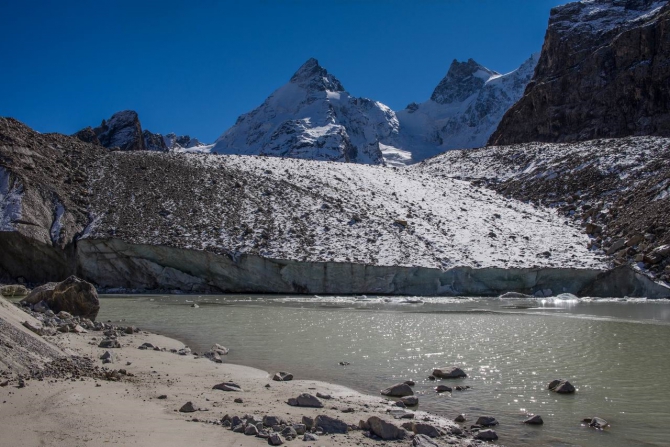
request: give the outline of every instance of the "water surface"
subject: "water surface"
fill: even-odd
[[[99,320],[122,321],[181,339],[199,353],[217,342],[232,349],[225,361],[263,368],[268,371],[289,370],[299,378],[319,379],[345,385],[362,392],[373,394],[391,384],[409,379],[415,380],[421,409],[452,418],[465,412],[471,424],[479,415],[493,415],[502,423],[497,429],[502,444],[528,446],[655,446],[670,445],[670,392],[668,344],[670,337],[670,302],[638,300],[511,299],[431,298],[415,304],[405,303],[406,298],[358,297],[213,296],[141,296],[103,296]],[[459,364],[470,377],[446,383],[472,386],[470,391],[437,394],[432,390],[436,383],[426,379],[434,367]],[[546,391],[546,383],[555,378],[567,378],[579,389],[575,395],[563,396]],[[581,419],[597,415],[611,422],[611,429],[600,432],[581,426]],[[542,415],[546,425],[539,427],[524,426],[521,422],[529,413]],[[350,366],[340,366],[339,361],[349,362]],[[191,308],[193,301],[201,307]]]

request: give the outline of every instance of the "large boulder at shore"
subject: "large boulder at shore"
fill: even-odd
[[[468,375],[459,367],[452,366],[450,367],[446,367],[442,368],[434,369],[432,375],[437,378],[449,379],[452,378],[464,378]]]
[[[408,385],[404,383],[399,383],[392,386],[381,391],[381,394],[385,396],[396,397],[401,397],[410,396],[414,394],[412,388]]]
[[[324,434],[346,434],[348,431],[348,426],[345,422],[335,418],[325,415],[319,415],[315,418],[313,426],[317,428],[322,430]]]
[[[71,276],[64,281],[59,283],[49,283],[36,288],[25,298],[20,302],[33,305],[43,301],[52,311],[56,313],[64,311],[74,316],[78,316],[95,320],[100,308],[99,298],[95,287],[91,284],[74,276]]]
[[[323,408],[323,403],[316,397],[307,393],[303,393],[295,398],[289,398],[287,403],[292,406],[304,407],[319,408]]]

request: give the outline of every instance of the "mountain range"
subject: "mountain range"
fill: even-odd
[[[503,115],[521,96],[532,76],[539,54],[530,57],[519,69],[507,74],[500,74],[483,66],[471,59],[465,62],[453,61],[447,73],[428,100],[419,104],[413,103],[398,113],[380,102],[350,95],[339,80],[312,58],[303,64],[285,85],[279,88],[257,108],[243,115],[211,145],[202,144],[196,139],[169,134],[165,136],[142,130],[137,114],[132,111],[118,112],[95,128],[86,128],[76,134],[83,141],[96,143],[109,148],[117,147],[122,150],[138,150],[208,152],[222,154],[257,155],[397,166],[411,164],[451,149],[480,147],[484,145],[497,126]]]

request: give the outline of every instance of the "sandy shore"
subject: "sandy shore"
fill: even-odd
[[[317,381],[297,380],[286,382],[271,381],[271,374],[258,369],[225,363],[215,363],[206,358],[172,353],[170,349],[184,348],[183,342],[143,331],[118,337],[122,348],[110,349],[99,348],[97,343],[105,337],[98,330],[85,333],[63,333],[41,339],[62,352],[89,357],[95,365],[103,367],[100,357],[107,349],[114,354],[114,362],[104,366],[111,370],[125,369],[129,374],[117,382],[92,377],[27,380],[24,388],[18,388],[16,377],[0,390],[0,446],[68,446],[141,445],[182,446],[195,443],[200,446],[266,446],[268,440],[233,432],[219,424],[225,415],[242,417],[247,414],[260,418],[266,415],[276,416],[290,423],[300,423],[303,416],[329,415],[354,426],[374,415],[399,426],[408,420],[395,420],[386,410],[397,407],[381,396],[367,396],[341,386]],[[363,430],[355,429],[345,434],[323,435],[316,441],[304,442],[301,435],[286,444],[358,446],[379,445],[383,442],[372,438]],[[333,399],[323,400],[324,408],[309,408],[289,406],[286,402],[302,393],[317,394],[330,394]],[[414,422],[424,421],[447,430],[456,426],[453,422],[416,411]],[[448,435],[437,440],[440,444],[467,445],[477,442],[471,438]],[[212,389],[213,385],[229,380],[240,385],[243,392],[225,392]],[[29,316],[18,310],[0,306],[0,317],[6,317],[9,312],[15,322]],[[194,413],[181,413],[176,411],[189,400],[201,410]],[[167,349],[163,351],[137,349],[146,342]],[[396,443],[411,445],[413,440],[408,437]],[[20,327],[27,337],[41,338]],[[244,403],[234,402],[240,397]],[[168,398],[158,399],[162,394]]]

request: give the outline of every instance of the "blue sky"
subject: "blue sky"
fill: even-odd
[[[413,101],[425,101],[445,74],[452,60],[474,59],[492,69],[502,72],[512,71],[534,52],[541,49],[550,9],[567,1],[547,0],[345,0],[225,1],[203,0],[179,1],[40,1],[0,1],[0,17],[4,18],[0,33],[0,116],[13,116],[39,131],[70,133],[88,125],[96,125],[116,111],[130,108],[139,112],[143,127],[154,132],[188,134],[210,143],[235,122],[237,116],[258,106],[270,93],[283,84],[310,57],[314,57],[343,83],[349,93],[381,101],[397,111]]]

